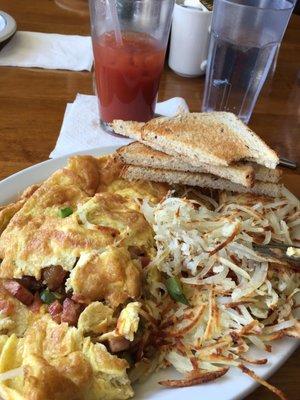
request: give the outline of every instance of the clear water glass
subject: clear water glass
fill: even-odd
[[[202,110],[207,112],[214,111],[223,111],[234,112],[243,122],[248,123],[259,95],[269,72],[290,18],[296,0],[215,0],[214,4],[210,43],[203,103]]]

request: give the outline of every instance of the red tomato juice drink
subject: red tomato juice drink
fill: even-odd
[[[93,41],[93,46],[95,62],[95,74],[99,104],[100,117],[103,122],[107,123],[111,122],[115,119],[132,120],[141,122],[145,122],[153,118],[159,85],[159,82],[163,67],[165,54],[165,50],[156,39],[146,33],[126,32],[122,32],[122,44],[117,44],[115,37],[114,32],[109,32],[103,34]]]

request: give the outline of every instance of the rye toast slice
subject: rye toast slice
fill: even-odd
[[[284,186],[280,184],[261,182],[256,182],[252,188],[247,188],[241,185],[229,181],[225,179],[216,177],[210,174],[195,173],[189,172],[173,171],[146,167],[130,166],[132,165],[123,167],[121,174],[123,178],[131,181],[142,180],[160,182],[164,182],[172,185],[177,184],[200,187],[222,190],[226,190],[239,193],[250,193],[272,197],[282,197],[284,193]]]
[[[139,142],[134,142],[117,150],[119,156],[123,163],[131,165],[178,171],[191,172],[210,173],[217,176],[222,177],[231,181],[242,185],[246,187],[251,187],[254,183],[254,168],[249,165],[239,164],[226,167],[207,164],[200,164],[196,166],[191,165],[177,158],[153,149]]]
[[[232,163],[244,160],[253,161],[257,163],[273,169],[278,165],[279,159],[276,153],[265,144],[263,140],[256,135],[253,131],[237,118],[234,114],[225,112],[213,112],[209,113],[189,113],[170,118],[163,117],[154,119],[146,123],[141,123],[117,120],[113,121],[112,126],[115,132],[142,142],[150,147],[176,157],[181,160],[195,166],[204,163],[219,166],[227,166]]]
[[[243,163],[238,163],[225,167],[221,166],[219,167],[207,164],[199,164],[199,166],[194,166],[182,161],[177,158],[153,149],[139,142],[134,142],[117,150],[117,153],[124,164],[170,170],[178,171],[208,173],[224,178],[247,187],[252,187],[255,181],[259,181],[277,183],[280,179],[282,172],[280,169],[269,169],[265,167],[251,162]]]

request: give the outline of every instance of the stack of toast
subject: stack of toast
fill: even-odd
[[[137,141],[118,149],[118,155],[126,166],[123,171],[123,178],[130,180],[148,180],[216,189],[223,189],[241,193],[250,192],[255,194],[276,197],[281,197],[284,188],[279,182],[282,172],[278,169],[279,159],[276,153],[256,134],[233,114],[225,112],[213,112],[209,113],[189,113],[170,118],[157,118],[145,123],[116,120],[112,123],[112,127],[116,133],[135,139]]]

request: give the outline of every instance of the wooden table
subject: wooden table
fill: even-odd
[[[47,159],[55,144],[62,121],[67,101],[72,103],[77,93],[92,94],[92,74],[87,72],[77,72],[42,70],[37,69],[7,68],[1,67],[0,72],[0,180],[24,168]],[[273,77],[265,86],[249,125],[284,157],[297,161],[300,166],[300,92],[299,88],[300,78],[300,16],[293,15],[280,50],[277,68]],[[16,19],[19,30],[73,34],[89,34],[89,21],[87,16],[75,13],[59,8],[53,0],[13,0],[1,0],[0,8],[10,14]],[[192,111],[199,111],[203,93],[204,79],[185,79],[177,76],[166,67],[161,84],[159,98],[163,100],[175,96],[181,96],[186,99]],[[300,353],[298,350],[289,360],[269,381],[286,392],[290,400],[299,399],[299,379],[300,369],[298,359]],[[294,172],[286,171],[285,180],[289,188],[300,197],[300,169]],[[246,400],[269,399],[275,398],[267,391],[260,388]]]

